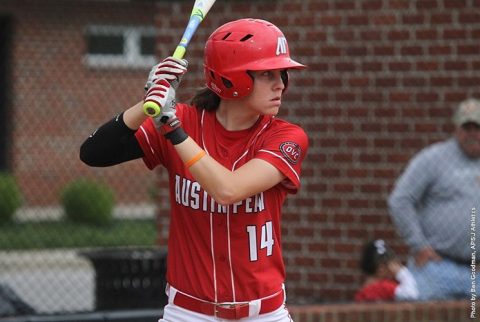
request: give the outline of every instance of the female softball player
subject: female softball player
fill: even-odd
[[[169,302],[160,321],[176,322],[237,320],[283,322],[292,321],[285,306],[285,271],[281,247],[281,208],[288,193],[296,193],[300,186],[301,165],[308,148],[308,138],[302,128],[274,117],[279,111],[283,94],[288,84],[288,70],[306,67],[291,59],[284,34],[274,25],[264,20],[242,19],[225,24],[212,33],[205,46],[204,67],[206,86],[195,95],[190,104],[175,103],[175,89],[187,69],[186,61],[168,57],[150,72],[145,99],[103,125],[82,144],[80,158],[89,166],[107,166],[142,157],[149,170],[161,164],[168,170],[171,208],[167,272]],[[151,119],[145,116],[142,106],[146,102],[153,102],[162,107],[161,115]]]

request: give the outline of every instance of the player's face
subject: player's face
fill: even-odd
[[[251,73],[254,79],[252,92],[246,99],[247,106],[252,109],[252,111],[258,114],[269,115],[277,115],[281,104],[282,93],[285,88],[282,78],[282,73],[287,72],[284,70],[266,70],[264,71],[255,71]]]
[[[464,124],[461,127],[457,128],[456,137],[462,150],[471,158],[480,158],[480,125],[472,122]]]

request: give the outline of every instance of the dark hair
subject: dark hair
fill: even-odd
[[[190,104],[201,110],[214,111],[218,109],[220,102],[220,97],[214,92],[205,86],[197,90],[194,96],[190,99]],[[281,78],[286,88],[288,85],[288,71],[285,69],[281,71]],[[254,72],[247,70],[247,74],[254,80]],[[232,86],[231,82],[229,86]]]
[[[379,239],[368,242],[364,247],[360,263],[360,266],[363,272],[368,275],[374,275],[377,271],[380,264],[386,263],[395,258],[396,256],[395,252],[382,239]]]
[[[220,97],[214,92],[207,87],[204,87],[197,90],[195,94],[190,101],[190,104],[201,110],[213,111],[217,110],[220,102]]]

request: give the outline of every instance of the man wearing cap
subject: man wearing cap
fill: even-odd
[[[476,248],[480,249],[480,174],[480,99],[468,99],[459,105],[453,119],[456,128],[453,137],[425,148],[415,155],[397,181],[388,201],[390,214],[399,234],[403,237],[411,252],[408,266],[417,282],[421,300],[463,298],[470,298],[471,294],[472,280],[480,285],[480,279],[476,279],[476,264],[480,259],[480,251],[476,254]]]

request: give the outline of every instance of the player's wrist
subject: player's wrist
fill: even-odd
[[[166,139],[170,140],[173,145],[176,145],[181,143],[185,141],[188,137],[188,136],[181,126],[181,121],[176,117],[172,117],[174,118],[171,118],[166,122],[160,128],[161,133],[165,136]]]
[[[188,136],[184,130],[182,130],[184,129],[180,127],[172,131],[165,135],[166,138],[171,141],[172,144],[175,145],[179,144],[185,141],[188,137]]]

